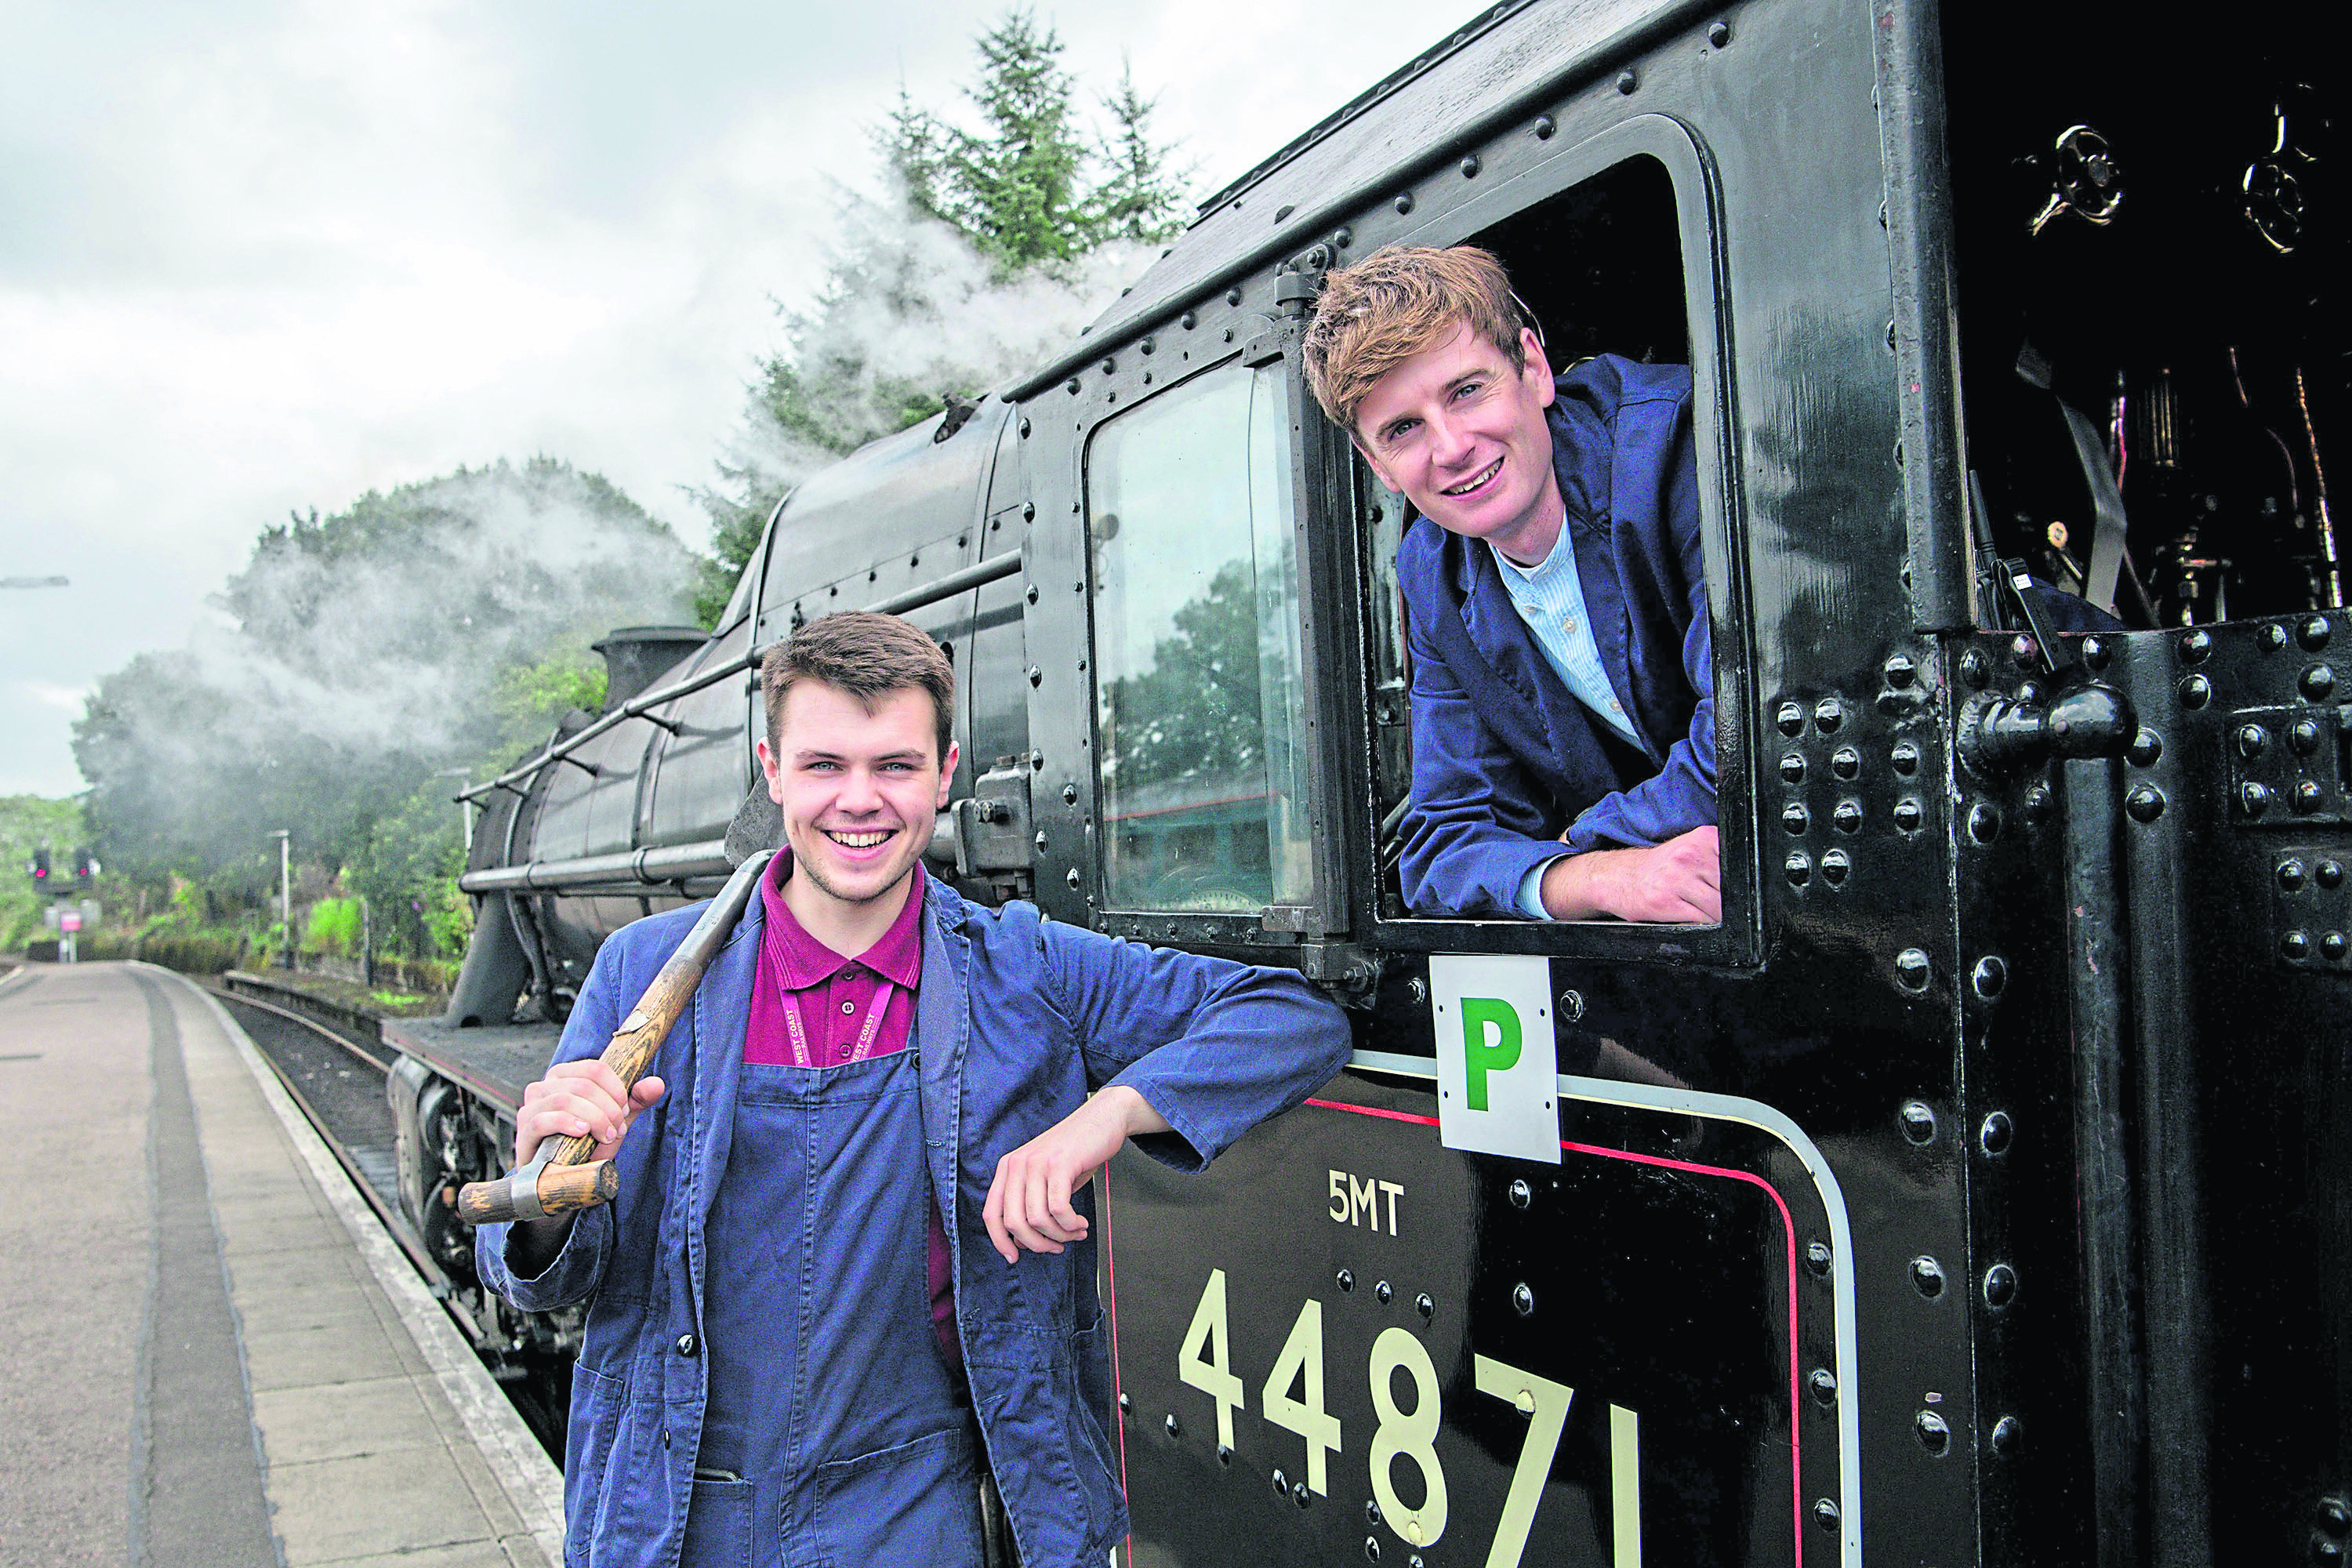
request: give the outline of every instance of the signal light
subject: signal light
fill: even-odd
[[[35,851],[29,868],[37,889],[46,886],[51,872],[50,853],[46,847]]]

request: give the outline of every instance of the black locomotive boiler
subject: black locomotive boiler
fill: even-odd
[[[1298,967],[1349,1005],[1360,1050],[1349,1074],[1192,1180],[1123,1159],[1105,1178],[1102,1301],[1115,1360],[1133,1564],[2336,1562],[2352,1541],[2352,628],[2330,479],[2352,471],[2343,68],[2319,7],[2278,6],[2168,23],[2117,8],[1868,0],[1515,0],[1486,11],[1210,200],[1164,257],[1055,363],[814,475],[781,507],[717,630],[616,632],[609,701],[475,795],[477,935],[446,1019],[394,1032],[406,1198],[457,1279],[468,1275],[447,1194],[499,1167],[511,1110],[605,934],[717,885],[753,773],[758,652],[813,616],[881,606],[931,632],[959,670],[963,773],[933,848],[940,875],[1098,930]],[[1402,903],[1394,858],[1412,746],[1394,553],[1405,517],[1306,395],[1297,343],[1323,272],[1384,244],[1467,242],[1501,254],[1562,363],[1594,351],[1692,365],[1717,677],[1724,919],[1714,928],[1433,921]],[[519,1373],[559,1364],[572,1328],[458,1291],[487,1350]],[[2124,634],[2053,637],[2012,588],[2027,574],[2116,606]],[[1452,1087],[1500,1006],[1517,1031],[1460,1097]]]

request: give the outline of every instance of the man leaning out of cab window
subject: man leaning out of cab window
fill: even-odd
[[[1698,524],[1689,369],[1599,354],[1555,375],[1496,258],[1477,247],[1387,247],[1328,276],[1304,347],[1307,375],[1318,399],[1383,482],[1414,508],[1397,559],[1412,663],[1412,774],[1402,861],[1404,897],[1414,911],[1433,916],[1720,922],[1712,648]]]

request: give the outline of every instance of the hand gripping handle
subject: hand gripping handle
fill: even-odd
[[[666,1036],[688,1004],[708,966],[740,917],[771,857],[764,853],[745,859],[658,973],[610,1040],[600,1058],[628,1091],[653,1062]],[[618,1191],[617,1174],[612,1161],[591,1161],[597,1142],[591,1134],[544,1139],[530,1163],[493,1181],[468,1184],[458,1191],[457,1213],[469,1226],[563,1215],[612,1200]]]

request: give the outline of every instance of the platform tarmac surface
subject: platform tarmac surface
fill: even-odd
[[[0,980],[0,1160],[12,1198],[0,1211],[0,1566],[402,1568],[550,1568],[561,1554],[560,1477],[252,1046],[214,1000],[184,978],[144,964],[26,965]]]

